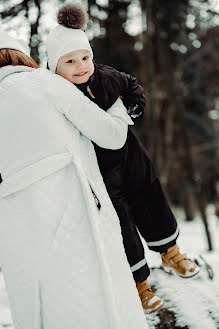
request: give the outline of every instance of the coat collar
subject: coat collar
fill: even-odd
[[[34,70],[36,69],[30,67],[17,65],[16,66],[8,65],[7,66],[1,67],[0,70],[0,82],[5,78],[10,75],[14,73],[29,72],[33,71]]]
[[[86,92],[87,88],[87,86],[92,86],[92,88],[95,87],[97,74],[97,66],[95,62],[94,63],[94,72],[86,83],[78,84],[75,85],[76,87],[84,93]]]

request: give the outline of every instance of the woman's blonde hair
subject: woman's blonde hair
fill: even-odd
[[[34,68],[38,68],[39,67],[37,63],[31,58],[23,53],[17,50],[7,49],[9,48],[3,48],[5,49],[0,49],[0,67],[6,66],[9,65],[14,65],[12,66],[21,65],[26,66]]]

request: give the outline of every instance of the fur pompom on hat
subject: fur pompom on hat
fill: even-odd
[[[88,20],[88,16],[84,6],[83,6],[79,3],[72,4],[68,3],[59,9],[57,16],[58,22],[59,24],[64,26],[68,28],[79,29],[84,30],[87,24]]]
[[[82,4],[78,3],[69,3],[64,5],[59,9],[58,13],[57,18],[59,25],[52,30],[50,32],[45,43],[48,57],[48,64],[51,71],[55,74],[57,64],[60,57],[70,52],[83,49],[88,50],[93,58],[93,52],[88,40],[86,33],[81,29],[84,29],[87,23],[88,19],[87,13],[85,9]]]

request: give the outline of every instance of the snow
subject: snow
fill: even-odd
[[[152,298],[151,299],[148,303],[148,306],[151,306],[155,303],[160,300],[157,296],[155,296]],[[159,305],[160,307],[160,304]]]
[[[188,279],[181,278],[176,275],[169,275],[159,268],[161,264],[161,259],[159,254],[148,250],[145,244],[146,258],[151,268],[152,268],[150,277],[148,279],[149,283],[156,289],[156,294],[164,300],[164,307],[170,311],[174,312],[176,319],[176,324],[179,328],[187,326],[190,329],[219,329],[219,239],[215,237],[219,237],[219,221],[210,213],[208,216],[211,232],[213,236],[214,252],[207,252],[207,244],[203,224],[198,216],[193,222],[178,221],[181,230],[178,242],[181,252],[187,252],[188,256],[193,259],[196,258],[200,265],[200,272],[196,277]],[[13,329],[9,306],[2,273],[0,273],[0,329],[6,328]],[[159,312],[146,316],[150,329],[155,329],[160,321]],[[212,267],[214,274],[214,279],[210,280],[203,261],[199,256],[200,254]]]
[[[186,252],[191,259],[197,259],[200,265],[200,272],[196,277],[188,279],[181,278],[176,275],[169,275],[160,269],[160,255],[151,251],[145,246],[147,259],[150,267],[154,267],[148,279],[149,283],[156,289],[156,294],[164,300],[164,307],[173,312],[176,317],[176,326],[181,327],[187,326],[190,329],[215,329],[219,328],[219,241],[217,237],[219,236],[219,223],[215,217],[208,215],[215,251],[211,252],[207,252],[207,244],[203,225],[199,217],[192,222],[179,222],[180,228],[180,235],[177,241],[182,252]],[[157,324],[160,322],[158,314],[155,313],[147,316],[147,319],[150,329],[155,329]],[[214,276],[213,281],[209,279],[204,263],[198,255],[201,255],[213,269]]]

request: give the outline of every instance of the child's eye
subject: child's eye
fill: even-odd
[[[85,56],[84,55],[83,60],[87,60],[89,57],[90,56]]]
[[[74,60],[70,60],[68,61],[66,62],[68,63],[74,63]]]

